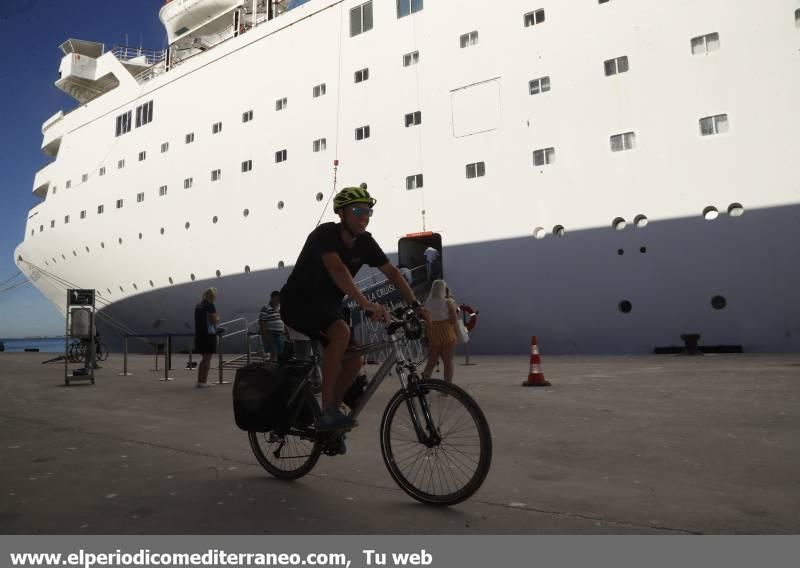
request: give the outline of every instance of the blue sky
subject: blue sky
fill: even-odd
[[[13,260],[14,248],[22,240],[28,211],[38,200],[31,192],[35,172],[50,160],[40,151],[42,123],[60,109],[67,110],[76,107],[76,102],[54,86],[62,54],[58,47],[65,39],[74,38],[103,42],[108,50],[115,45],[128,45],[153,49],[164,49],[166,35],[157,15],[163,0],[135,0],[128,2],[101,0],[0,0],[0,50],[3,60],[0,76],[0,130],[5,138],[0,155],[0,192],[3,202],[0,212],[0,284],[18,272]],[[58,312],[31,284],[0,293],[0,337],[15,337],[64,334],[64,319]],[[0,286],[1,290],[23,280],[19,278]]]

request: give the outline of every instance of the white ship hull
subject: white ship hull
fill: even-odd
[[[43,146],[59,148],[56,160],[37,174],[35,189],[47,188],[47,198],[30,212],[25,238],[15,253],[19,267],[53,303],[63,309],[66,285],[98,289],[107,315],[136,333],[191,333],[192,309],[204,287],[217,286],[222,319],[253,318],[271,290],[282,286],[307,235],[319,219],[334,219],[327,201],[333,189],[333,158],[339,157],[338,187],[366,181],[379,202],[369,230],[388,251],[395,251],[399,236],[426,228],[442,234],[445,275],[457,298],[480,310],[480,320],[470,346],[477,353],[523,353],[535,333],[546,352],[639,353],[680,342],[681,333],[701,333],[701,344],[741,345],[746,351],[796,351],[800,346],[798,191],[793,162],[799,125],[800,75],[796,60],[800,39],[791,0],[731,4],[722,0],[553,5],[544,22],[525,28],[522,18],[530,3],[512,0],[487,9],[484,1],[428,2],[420,13],[397,19],[394,2],[375,2],[374,29],[351,38],[348,32],[350,9],[362,2],[315,0],[190,59],[147,81],[129,81],[47,126]],[[115,117],[152,99],[155,117],[151,123],[115,138]],[[719,33],[719,50],[693,56],[689,40],[708,33]],[[701,137],[699,119],[726,114],[728,132]],[[611,152],[610,136],[635,131],[637,144],[631,151]],[[627,55],[630,71],[605,77],[604,60]],[[533,151],[555,147],[555,163],[533,166]],[[528,81],[550,76],[551,91],[530,96]],[[486,176],[466,179],[465,166],[483,161]],[[480,42],[461,49],[458,36],[477,29]],[[407,191],[405,177],[424,173],[424,187]],[[404,116],[421,110],[422,124],[406,128]],[[404,68],[402,55],[419,50],[419,64]],[[369,124],[371,137],[357,142],[354,130]],[[370,79],[355,84],[354,72],[367,67]],[[312,152],[312,142],[324,138],[327,150]],[[741,217],[726,214],[732,203],[742,205]],[[324,83],[327,94],[313,98],[312,87]],[[703,219],[709,206],[721,212],[716,220]],[[628,221],[624,231],[611,228],[617,217]],[[275,152],[286,149],[287,160],[276,164]],[[633,219],[646,215],[647,226],[636,227]],[[241,172],[245,160],[252,160],[252,172]],[[276,112],[276,101],[285,98],[288,106]]]

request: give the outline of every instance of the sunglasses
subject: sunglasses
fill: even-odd
[[[372,208],[364,207],[352,207],[351,210],[356,217],[360,217],[364,216],[371,217],[374,213]]]

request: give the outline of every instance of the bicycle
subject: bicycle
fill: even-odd
[[[471,396],[458,386],[436,379],[423,380],[417,372],[415,363],[406,359],[401,344],[406,340],[418,339],[422,334],[422,325],[411,307],[402,307],[392,312],[392,320],[386,328],[388,339],[349,350],[345,358],[358,357],[389,348],[389,355],[351,407],[350,416],[356,419],[392,368],[396,371],[401,387],[386,406],[380,423],[380,441],[383,458],[391,476],[408,495],[422,503],[445,506],[454,505],[470,497],[480,488],[491,467],[492,444],[489,426],[481,409]],[[287,404],[288,420],[281,426],[269,432],[247,432],[251,447],[261,466],[277,478],[289,480],[300,478],[311,471],[322,454],[333,455],[340,453],[342,432],[316,432],[315,425],[321,413],[319,403],[313,392],[314,377],[319,360],[317,355],[291,389]]]

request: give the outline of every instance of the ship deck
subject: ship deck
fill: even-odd
[[[359,418],[361,426],[349,435],[347,456],[323,457],[310,475],[292,484],[272,479],[258,464],[232,418],[231,384],[195,390],[193,371],[183,370],[185,356],[175,356],[172,382],[161,381],[152,356],[132,355],[128,363],[132,376],[121,377],[122,357],[113,355],[97,373],[97,382],[63,386],[63,365],[39,363],[53,356],[45,353],[0,353],[0,478],[0,532],[4,534],[248,534],[271,533],[312,534],[349,533],[394,534],[582,534],[797,533],[800,529],[797,472],[800,467],[800,355],[747,355],[589,357],[543,356],[543,369],[552,388],[522,388],[528,372],[528,357],[472,357],[473,366],[458,364],[455,379],[475,397],[485,411],[494,436],[493,466],[483,488],[470,500],[446,511],[418,505],[398,489],[381,462],[377,430],[384,404],[395,389],[390,376]]]

